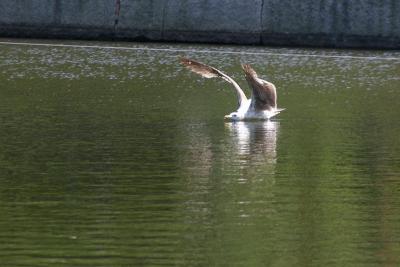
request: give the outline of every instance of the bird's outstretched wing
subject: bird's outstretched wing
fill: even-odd
[[[196,61],[185,58],[181,58],[180,62],[189,69],[194,72],[206,78],[211,78],[220,77],[224,79],[226,79],[226,75],[217,69],[213,67],[204,64]]]
[[[258,78],[257,74],[251,66],[247,64],[242,64],[242,67],[245,73],[245,77],[248,83],[252,90],[252,105],[255,110],[269,110],[277,108],[277,97],[275,85],[259,78]]]
[[[219,70],[215,68],[199,62],[190,59],[184,58],[180,58],[180,62],[190,70],[206,78],[214,78],[219,77],[232,84],[234,87],[237,94],[238,100],[238,104],[239,106],[247,99],[243,91],[237,83],[230,77]]]

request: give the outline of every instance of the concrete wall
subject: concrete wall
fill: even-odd
[[[206,42],[245,44],[289,45],[344,47],[400,48],[400,0],[394,0],[259,0],[89,0],[0,0],[0,36],[101,39],[115,39],[169,41]]]
[[[263,13],[263,31],[262,36],[263,42],[267,42],[278,43],[284,40],[288,40],[288,35],[290,35],[289,41],[294,44],[305,43],[312,43],[316,45],[329,45],[344,47],[373,47],[400,48],[400,1],[396,0],[321,0],[293,1],[269,0],[265,2]]]

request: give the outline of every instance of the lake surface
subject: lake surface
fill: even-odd
[[[1,39],[0,47],[0,266],[340,266],[400,266],[400,51],[366,51],[191,45],[16,40]],[[278,106],[287,109],[270,122],[226,123],[222,117],[236,109],[235,93],[225,81],[204,79],[188,71],[177,63],[182,55],[216,66],[233,77],[249,93],[239,63],[250,63],[262,77],[274,83],[278,89]],[[32,42],[45,45],[20,45],[3,42]]]

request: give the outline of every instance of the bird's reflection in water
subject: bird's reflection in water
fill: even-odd
[[[274,201],[275,169],[277,157],[277,139],[279,123],[275,121],[265,121],[263,122],[231,122],[224,125],[225,130],[222,139],[214,137],[217,135],[210,135],[209,127],[205,124],[197,124],[190,127],[185,127],[185,148],[181,162],[185,175],[184,188],[187,198],[183,207],[186,220],[197,228],[201,225],[208,228],[211,218],[214,218],[218,224],[222,222],[232,225],[254,225],[259,217],[264,222],[266,218],[270,218],[276,212],[273,205]]]
[[[225,126],[229,133],[225,161],[225,169],[229,171],[230,183],[228,189],[235,192],[240,192],[240,194],[235,194],[230,203],[226,203],[226,208],[232,212],[232,218],[237,218],[236,223],[241,226],[256,224],[258,219],[265,222],[266,218],[272,218],[276,211],[273,204],[275,199],[274,194],[276,165],[277,161],[277,142],[279,127],[279,122],[275,121],[255,121],[253,122],[234,122],[226,123]]]
[[[232,122],[224,124],[229,131],[231,143],[231,151],[230,160],[233,160],[239,169],[246,170],[240,180],[245,181],[252,177],[264,177],[275,172],[275,167],[277,154],[276,150],[277,142],[277,138],[279,127],[279,121],[266,121],[242,122]]]

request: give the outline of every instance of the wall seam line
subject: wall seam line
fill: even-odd
[[[162,19],[161,28],[161,40],[166,41],[164,40],[165,34],[164,36],[165,30],[165,22],[166,10],[166,6],[168,1],[163,1]]]
[[[264,8],[265,0],[261,0],[260,18],[260,25],[259,30],[260,28],[259,37],[259,45],[262,45],[263,43],[263,18]]]

